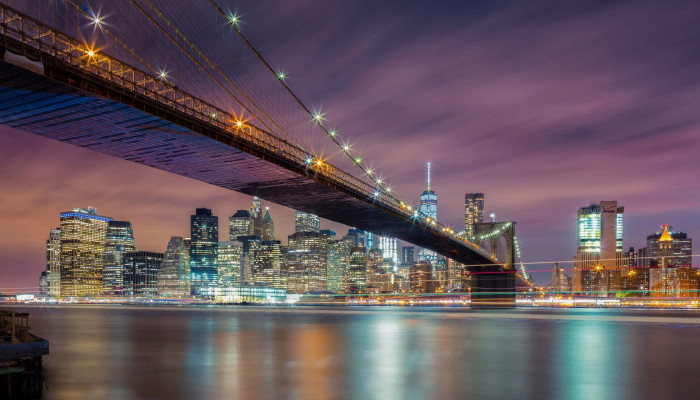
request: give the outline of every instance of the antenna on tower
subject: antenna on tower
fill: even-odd
[[[427,191],[430,191],[431,175],[431,162],[427,162]]]

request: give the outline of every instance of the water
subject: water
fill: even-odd
[[[63,307],[12,307],[30,312],[31,331],[51,341],[51,354],[44,358],[44,399],[480,399],[655,399],[696,398],[700,390],[697,367],[700,363],[700,312],[646,312],[611,310],[551,310],[471,311],[415,309],[330,308],[184,307],[69,306]]]

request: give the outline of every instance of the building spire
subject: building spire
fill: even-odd
[[[659,239],[659,241],[665,241],[663,242],[671,241],[672,243],[673,239],[669,233],[668,229],[668,225],[662,225],[663,229],[664,229]]]
[[[427,162],[427,189],[428,193],[430,191],[431,177],[431,161]]]

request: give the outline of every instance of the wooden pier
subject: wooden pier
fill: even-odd
[[[28,322],[28,313],[0,310],[0,399],[7,398],[37,398],[41,396],[43,386],[41,378],[42,356],[49,354],[49,342],[30,333]]]

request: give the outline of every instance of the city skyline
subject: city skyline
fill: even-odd
[[[378,164],[403,196],[416,201],[424,186],[424,162],[433,160],[433,186],[440,195],[440,219],[460,229],[463,216],[463,195],[468,192],[485,192],[486,213],[495,212],[499,220],[514,219],[525,262],[568,260],[575,252],[575,221],[571,210],[600,200],[614,199],[627,208],[624,248],[641,246],[646,235],[665,222],[697,238],[700,216],[697,209],[698,185],[692,177],[699,163],[688,150],[698,145],[695,116],[686,112],[684,100],[698,88],[678,88],[694,54],[692,44],[663,34],[672,27],[690,28],[687,13],[676,9],[657,19],[654,5],[622,3],[587,14],[585,6],[571,14],[568,26],[553,23],[558,15],[542,14],[539,28],[521,21],[523,10],[516,6],[497,9],[482,5],[483,21],[470,21],[471,29],[488,39],[478,43],[458,27],[467,11],[461,8],[451,18],[444,8],[402,10],[393,4],[377,8],[375,16],[364,16],[352,6],[342,5],[318,9],[319,15],[330,17],[344,12],[358,17],[341,19],[338,23],[365,26],[374,18],[386,17],[402,28],[420,13],[426,18],[420,22],[433,42],[413,37],[397,38],[387,30],[351,33],[391,49],[379,65],[354,73],[355,65],[306,65],[285,49],[282,30],[271,37],[263,34],[270,21],[260,16],[258,6],[246,4],[245,18],[252,36],[278,62],[285,65],[292,79],[314,103],[322,104],[342,129],[349,132],[366,157]],[[116,218],[130,220],[145,248],[163,252],[171,234],[187,236],[183,224],[167,219],[199,207],[210,207],[218,216],[229,216],[241,204],[249,204],[249,197],[3,127],[0,131],[1,183],[4,205],[1,215],[3,280],[13,287],[36,286],[36,273],[43,267],[42,247],[49,229],[55,227],[55,211],[91,205]],[[549,50],[562,44],[554,37],[587,38],[599,51],[577,54],[578,46],[563,47],[563,53],[573,57],[574,64],[562,57],[547,61],[541,48],[526,57],[521,54],[503,54],[508,43],[531,49],[535,42],[519,39],[501,24],[510,18],[522,23],[519,27],[532,35],[547,34],[538,44]],[[450,71],[448,59],[430,51],[428,43],[463,41],[468,50],[492,52],[508,62],[496,67],[498,57],[479,58],[466,51],[462,61],[470,73],[453,76],[457,89],[449,90],[436,71]],[[385,104],[401,97],[408,109],[421,109],[425,104],[402,93],[405,89],[428,96],[444,88],[451,103],[440,103],[419,113],[398,113]],[[336,67],[345,81],[350,76],[366,88],[389,71],[400,71],[404,81],[377,82],[402,88],[397,92],[360,91],[330,74]],[[648,20],[647,29],[653,40],[642,50],[612,21],[624,14],[630,24]],[[634,72],[600,62],[608,52],[623,48],[634,50],[620,57],[635,57],[655,51],[657,56],[643,59]],[[534,125],[521,126],[511,134],[503,133],[508,123],[516,124],[528,115],[530,97],[542,109],[557,106],[557,116],[534,114]],[[414,44],[431,56],[434,66],[408,66],[404,61],[409,52],[401,44]],[[302,45],[312,50],[311,59],[339,57],[336,47],[329,49],[322,40]],[[296,16],[316,27],[326,18],[297,14],[283,6],[272,20]],[[273,205],[273,214],[280,213],[280,238],[291,232],[285,214],[293,211]],[[537,77],[532,65],[542,61],[541,70],[560,73],[539,80],[536,88],[527,83]],[[634,95],[661,90],[656,84],[668,88],[663,101]],[[609,29],[592,37],[583,36],[584,27],[601,24]],[[654,117],[647,115],[639,121],[621,118],[654,107]],[[664,81],[654,80],[664,56],[673,62],[663,72]],[[328,40],[349,41],[340,28],[334,25]],[[475,117],[485,112],[517,116],[501,123],[498,118]],[[675,57],[664,48],[671,39],[684,57]],[[449,123],[426,125],[432,115],[444,115]],[[663,164],[684,166],[672,175],[663,174]],[[374,126],[382,127],[382,137],[361,134]],[[522,145],[539,130],[542,134],[523,152]],[[558,89],[563,97],[540,92],[537,87]],[[315,37],[301,27],[293,37]],[[621,83],[626,90],[611,92],[605,87]],[[590,66],[585,72],[575,68],[575,61]],[[439,136],[420,134],[427,128],[443,134]],[[324,227],[340,231],[344,230],[324,221]],[[591,141],[603,143],[593,153]],[[461,125],[470,116],[467,133]],[[473,74],[483,83],[474,87]],[[468,89],[476,94],[462,94],[458,89]]]

